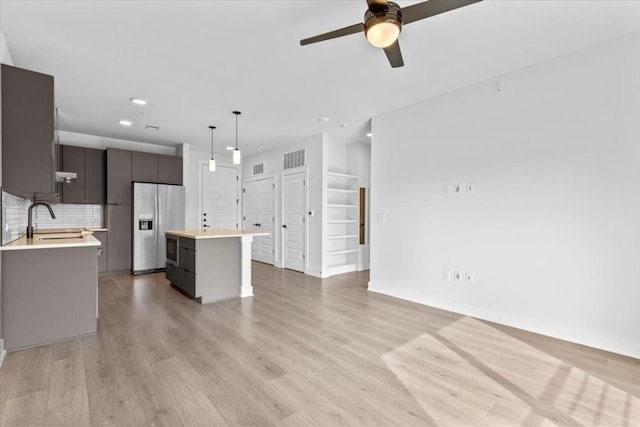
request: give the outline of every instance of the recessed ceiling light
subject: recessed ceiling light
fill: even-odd
[[[234,147],[232,146],[227,146],[226,149],[227,150],[232,151],[230,150],[234,150]]]
[[[370,132],[365,135],[370,138],[372,137],[372,133]]]
[[[320,117],[318,120],[322,122],[329,122],[330,120],[330,118],[328,117]]]
[[[120,119],[119,124],[123,126],[128,127],[132,125],[132,122],[128,120],[121,120]]]
[[[147,101],[143,99],[137,98],[131,98],[130,101],[134,104],[138,105],[142,105],[143,106],[147,104]]]

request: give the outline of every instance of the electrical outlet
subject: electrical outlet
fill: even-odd
[[[444,195],[448,195],[451,194],[451,185],[447,184],[446,183],[443,187],[443,193]]]
[[[471,194],[475,192],[475,185],[472,183],[467,183],[467,188],[466,186],[467,193]]]
[[[465,273],[464,278],[465,283],[467,283],[469,284],[473,283],[473,279],[474,279],[472,274],[470,273]]]
[[[464,281],[463,280],[463,274],[460,272],[454,272],[453,275],[454,280],[460,282]]]
[[[454,187],[454,194],[458,195],[462,193],[462,185],[460,184],[455,184]]]

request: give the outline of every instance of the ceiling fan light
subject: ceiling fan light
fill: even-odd
[[[216,168],[216,162],[214,158],[210,158],[212,159],[209,159],[209,171],[211,172],[215,172]]]
[[[366,36],[368,41],[374,46],[378,48],[385,48],[393,44],[398,38],[401,28],[395,20],[384,20],[386,21],[381,21],[372,25],[366,29]]]
[[[241,164],[241,153],[239,149],[234,149],[232,155],[233,163],[234,165],[238,165]]]

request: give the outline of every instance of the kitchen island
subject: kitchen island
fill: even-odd
[[[254,236],[264,236],[268,233],[229,229],[208,229],[204,230],[171,230],[165,232],[167,243],[167,253],[166,276],[171,283],[193,298],[197,298],[204,304],[236,297],[248,297],[253,295],[253,290],[251,282],[251,243]]]
[[[11,351],[73,338],[95,333],[97,328],[97,249],[101,243],[89,232],[77,232],[75,233],[35,234],[33,238],[22,237],[0,248],[2,252],[2,323],[6,350]]]

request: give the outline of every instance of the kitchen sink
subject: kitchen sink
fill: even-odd
[[[82,232],[76,232],[74,233],[58,233],[38,234],[34,235],[34,240],[45,241],[51,240],[55,240],[59,241],[60,240],[79,239],[84,237]]]

